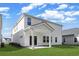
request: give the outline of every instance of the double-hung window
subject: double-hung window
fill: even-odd
[[[27,20],[27,25],[31,25],[31,18],[28,17]]]

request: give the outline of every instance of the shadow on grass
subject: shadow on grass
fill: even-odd
[[[60,48],[78,48],[79,46],[79,45],[55,45],[51,47]]]
[[[11,52],[9,51],[15,51],[25,49],[22,47],[17,47],[9,45],[6,45],[2,48],[0,48],[0,52],[2,51],[6,52],[5,51],[9,52],[7,51]],[[54,45],[51,47],[56,48],[79,48],[79,45]]]
[[[5,45],[4,47],[0,48],[0,52],[3,51],[14,51],[23,49],[23,47],[17,47],[9,45]]]

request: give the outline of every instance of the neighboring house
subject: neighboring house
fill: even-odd
[[[2,37],[2,33],[1,35],[2,31],[2,15],[0,13],[0,46],[1,48]]]
[[[73,29],[63,30],[62,34],[63,33],[62,35],[63,39],[63,44],[79,44],[79,28],[71,28]]]
[[[8,44],[11,43],[11,38],[3,38],[2,41],[4,44]]]
[[[12,31],[12,41],[15,43],[21,44],[20,45],[25,47],[30,46],[34,47],[35,46],[43,46],[48,45],[50,48],[52,44],[53,45],[61,45],[62,43],[62,32],[61,34],[62,29],[62,25],[57,24],[46,20],[31,16],[31,15],[26,14],[22,14],[20,18],[19,19],[19,20],[14,27]]]

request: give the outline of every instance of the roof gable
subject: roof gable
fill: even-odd
[[[13,28],[21,21],[23,17],[28,16],[34,18],[38,20],[45,21],[51,23],[52,23],[58,26],[62,26],[62,25],[49,21],[44,19],[38,18],[28,14],[25,13],[24,12],[16,23]]]
[[[31,15],[24,13],[25,16],[27,16],[37,19],[37,20],[46,21],[50,23],[52,23],[59,26],[63,26],[62,25],[49,21],[41,18],[35,17]]]
[[[51,26],[44,22],[40,22],[40,23],[32,25],[31,26],[26,28],[25,31],[31,29],[29,28],[35,29],[36,29],[36,28],[41,30],[41,29],[46,28],[50,30],[51,31],[55,30],[55,29],[51,27]],[[47,29],[45,29],[45,30],[46,30]]]

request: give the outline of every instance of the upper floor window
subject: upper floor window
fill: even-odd
[[[31,18],[28,17],[27,20],[27,24],[30,25],[31,25]]]

